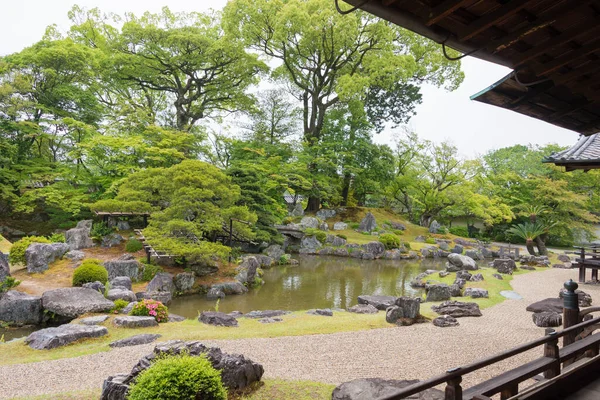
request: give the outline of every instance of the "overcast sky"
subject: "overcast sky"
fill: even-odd
[[[483,154],[489,150],[516,144],[538,144],[557,143],[561,145],[570,145],[577,141],[578,134],[513,112],[469,100],[469,96],[487,87],[510,72],[507,68],[503,67],[468,57],[462,60],[462,64],[466,77],[464,82],[459,89],[451,93],[432,87],[423,87],[423,103],[416,108],[417,114],[408,125],[422,137],[435,141],[449,139],[458,147],[461,154],[470,157]],[[40,40],[47,25],[56,24],[63,32],[69,28],[67,13],[74,4],[89,8],[98,7],[107,12],[121,13],[131,11],[137,14],[146,11],[158,12],[165,4],[173,11],[204,11],[210,8],[219,9],[225,5],[226,0],[113,0],[27,0],[15,1],[7,0],[3,2],[0,17],[0,56],[16,52]],[[382,143],[391,143],[392,132],[385,131],[376,137],[376,141]]]

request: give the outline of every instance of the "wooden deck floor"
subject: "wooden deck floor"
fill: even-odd
[[[600,399],[600,378],[583,387],[575,393],[572,394],[565,398],[565,400],[596,400]]]

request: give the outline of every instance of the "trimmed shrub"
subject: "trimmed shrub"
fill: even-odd
[[[72,283],[73,286],[81,286],[85,283],[88,283],[98,281],[105,285],[108,280],[108,271],[101,265],[97,262],[95,262],[100,260],[87,259],[80,266],[76,268],[73,274]]]
[[[326,242],[327,238],[327,234],[323,231],[317,229],[311,228],[306,228],[304,232],[306,236],[315,236],[319,242],[324,243]]]
[[[0,281],[0,295],[18,286],[21,282],[10,276],[8,276],[2,281]]]
[[[9,260],[11,264],[26,264],[25,253],[30,244],[35,243],[51,243],[51,241],[44,237],[31,236],[27,236],[22,238],[13,244],[10,250],[9,255]]]
[[[404,235],[404,231],[399,229],[395,229],[391,231],[393,232],[393,233],[399,236]]]
[[[64,243],[66,242],[65,235],[62,233],[54,233],[47,238],[53,243]]]
[[[342,239],[347,240],[347,236],[343,234],[336,234],[336,236]]]
[[[396,235],[388,233],[379,236],[379,242],[381,242],[384,246],[386,250],[390,250],[399,248],[400,244],[400,240]]]
[[[134,253],[143,249],[143,245],[142,242],[136,239],[131,239],[126,243],[125,250],[130,253]]]
[[[129,391],[128,400],[176,400],[180,399],[227,400],[227,392],[222,383],[220,371],[216,370],[204,356],[197,356],[182,355],[162,358],[156,361],[138,376]]]
[[[358,229],[360,225],[360,223],[354,222],[350,223],[347,225],[352,229]]]
[[[157,273],[162,272],[163,272],[163,270],[160,266],[153,264],[144,264],[144,267],[142,275],[142,281],[151,281]]]
[[[467,227],[461,226],[455,226],[457,227],[453,227],[449,228],[449,233],[457,236],[464,237],[469,237],[469,235]]]
[[[115,230],[114,228],[108,227],[107,223],[102,222],[98,222],[100,223],[94,223],[90,232],[90,236],[95,240],[100,240],[105,236],[112,234]]]
[[[430,244],[436,244],[436,242],[434,238],[430,237],[428,237],[427,239],[426,237],[425,243]]]
[[[411,246],[409,242],[404,242],[403,245],[407,250],[410,250],[411,248]]]
[[[127,301],[122,299],[118,299],[114,301],[115,306],[110,310],[110,311],[114,313],[117,313],[128,305],[130,303]]]
[[[168,308],[164,304],[159,301],[154,300],[150,299],[144,299],[135,305],[129,315],[136,316],[151,316],[155,318],[159,323],[168,321]]]
[[[284,254],[282,255],[281,255],[278,261],[279,264],[282,265],[286,265],[290,263],[291,255],[289,254]]]

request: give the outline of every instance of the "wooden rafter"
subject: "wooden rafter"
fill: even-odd
[[[597,73],[600,69],[600,65],[598,63],[590,62],[585,64],[566,73],[562,74],[555,73],[550,76],[554,81],[556,85],[566,84],[582,76],[589,74],[593,74]]]
[[[591,21],[583,24],[579,24],[571,28],[566,30],[561,34],[557,36],[549,38],[547,40],[527,51],[522,53],[519,58],[515,60],[514,67],[521,65],[526,62],[543,54],[550,50],[573,40],[580,36],[594,31],[600,27],[596,20]]]
[[[446,0],[437,6],[432,8],[429,14],[429,18],[426,23],[427,27],[435,24],[446,17],[451,14],[467,2],[469,0]]]
[[[486,47],[489,52],[496,53],[500,52],[510,47],[527,36],[541,29],[543,29],[554,24],[558,17],[564,16],[566,14],[575,11],[581,7],[586,6],[593,2],[593,0],[587,0],[583,1],[565,1],[564,4],[554,7],[541,15],[541,16],[531,23],[517,30],[490,42]]]
[[[517,98],[510,102],[509,107],[514,108],[546,91],[553,87],[554,87],[554,83],[550,80],[549,80],[529,88],[527,92],[523,95]]]
[[[551,61],[544,64],[539,64],[533,68],[537,76],[546,75],[555,71],[561,67],[577,59],[592,53],[600,49],[600,38],[598,37],[591,41],[591,42],[576,50],[571,51]]]
[[[497,24],[505,20],[519,11],[526,6],[529,0],[512,0],[478,19],[468,25],[464,31],[459,34],[459,40],[464,41],[468,40],[480,33],[486,30],[495,24]]]
[[[586,99],[573,103],[570,107],[560,110],[558,110],[552,114],[547,117],[547,121],[551,123],[561,119],[562,118],[591,104],[593,102]]]

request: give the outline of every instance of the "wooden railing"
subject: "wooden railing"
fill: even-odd
[[[445,383],[445,400],[486,399],[499,393],[502,400],[509,399],[519,393],[519,384],[539,374],[543,374],[544,379],[552,379],[561,375],[561,365],[566,366],[585,353],[589,357],[598,356],[600,345],[600,332],[575,340],[584,331],[600,328],[600,318],[591,319],[583,322],[579,322],[584,315],[600,309],[595,307],[580,313],[577,304],[576,283],[570,281],[564,285],[568,291],[565,295],[564,321],[565,325],[564,329],[558,332],[547,328],[544,337],[508,350],[465,366],[449,369],[446,373],[415,384],[380,398],[377,400],[395,400],[404,398]],[[543,345],[543,356],[467,389],[463,391],[461,384],[463,376],[525,352]],[[563,347],[559,349],[558,340],[563,337]]]
[[[592,281],[598,281],[598,269],[600,269],[600,246],[591,246],[589,247],[575,247],[579,250],[575,253],[579,256],[575,260],[576,264],[579,268],[579,282],[584,283],[585,281],[586,269],[592,269],[591,277]]]

